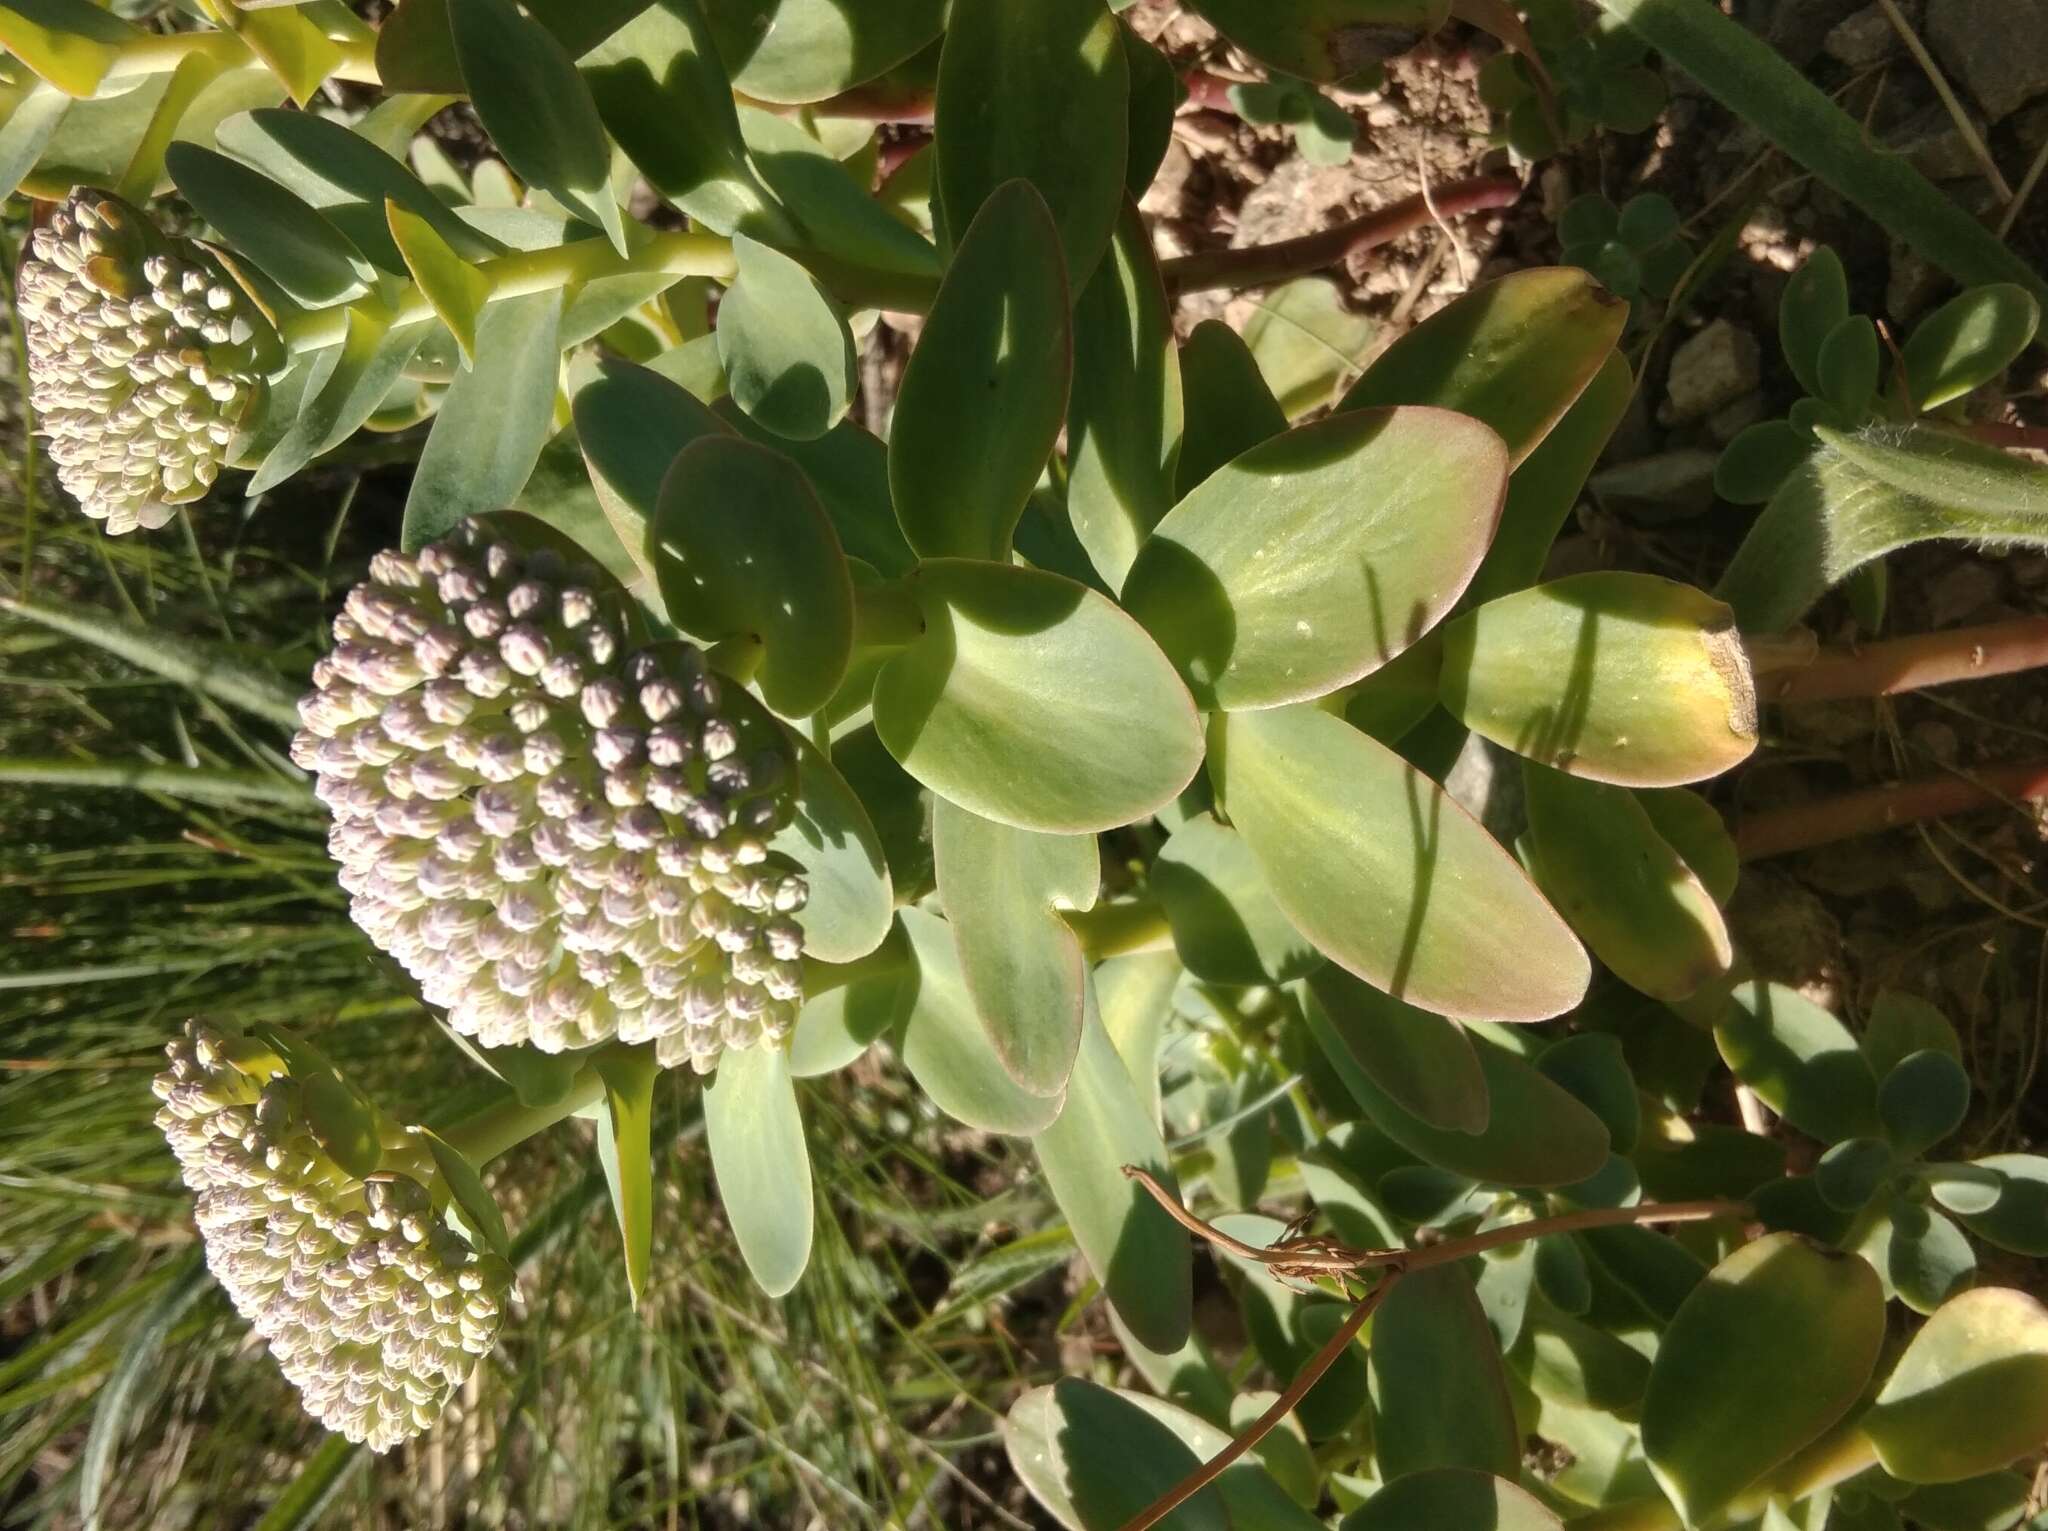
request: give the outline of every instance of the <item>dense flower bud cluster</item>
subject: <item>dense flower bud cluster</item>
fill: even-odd
[[[799,1007],[804,879],[766,847],[794,810],[794,764],[779,726],[686,642],[627,652],[617,615],[548,550],[522,554],[472,521],[414,556],[380,553],[334,624],[335,648],[317,664],[292,750],[334,815],[329,841],[358,924],[413,975],[459,1030],[488,1046],[530,1043],[551,1052],[606,1042],[654,1043],[661,1064],[711,1071],[722,1052],[786,1037]]]
[[[35,232],[18,286],[28,357],[32,404],[64,488],[111,533],[162,526],[177,505],[197,498],[211,485],[258,380],[251,368],[252,341],[267,323],[207,253],[187,241],[166,239],[125,203],[95,192],[79,192]]]
[[[196,1197],[195,1210],[209,1267],[302,1395],[306,1410],[329,1428],[381,1451],[430,1427],[475,1363],[495,1342],[513,1273],[497,1254],[475,1250],[436,1215],[427,1188],[402,1174],[365,1181],[351,1178],[329,1159],[307,1125],[298,1086],[273,1057],[247,1048],[239,1065],[226,1038],[192,1023],[167,1048],[169,1067],[153,1081],[163,1107],[156,1117]]]

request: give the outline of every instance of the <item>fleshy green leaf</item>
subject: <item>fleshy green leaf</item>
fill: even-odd
[[[1178,1190],[1164,1142],[1145,1109],[1145,1104],[1091,1004],[1058,1117],[1034,1136],[1033,1144],[1055,1201],[1067,1219],[1083,1255],[1120,1318],[1146,1347],[1159,1352],[1175,1351],[1188,1339],[1192,1302],[1192,1253],[1188,1236],[1147,1191],[1122,1173],[1126,1163],[1148,1170],[1172,1193]]]
[[[988,819],[1056,834],[1113,828],[1152,813],[1179,794],[1200,762],[1201,738],[1195,710],[1168,661],[1138,625],[1099,594],[1059,576],[1020,567],[938,559],[919,566],[905,579],[926,620],[924,635],[887,662],[877,677],[873,703],[877,732],[904,769],[935,792]]]
[[[1081,1039],[1088,973],[1080,943],[1058,911],[1087,909],[1094,905],[1101,878],[1100,858],[1094,837],[1043,834],[993,823],[941,799],[934,808],[933,847],[938,882],[969,994],[999,1058],[1014,1080],[1030,1093],[1053,1096],[1065,1089]]]
[[[893,0],[890,4],[848,6],[841,0],[706,0],[705,9],[734,87],[756,99],[781,103],[817,102],[867,82],[906,60],[940,35],[945,0]]]
[[[1464,1468],[1443,1468],[1409,1474],[1389,1484],[1341,1522],[1340,1531],[1479,1531],[1561,1531],[1562,1523],[1540,1501],[1508,1479]]]
[[[795,463],[768,449],[725,435],[705,435],[682,449],[663,481],[648,542],[668,612],[681,629],[707,642],[751,634],[764,644],[758,680],[763,698],[783,717],[802,718],[826,705],[844,678],[853,647],[853,587],[837,535]]]
[[[1146,1119],[1156,1125],[1161,1121],[1159,1070],[1160,1045],[1172,1007],[1172,997],[1184,972],[1179,958],[1174,952],[1140,952],[1107,959],[1095,968],[1091,980],[1103,1026],[1132,1077],[1145,1108]]]
[[[1447,710],[1493,742],[1571,774],[1629,786],[1669,786],[1717,775],[1750,756],[1757,744],[1756,694],[1748,660],[1729,608],[1691,586],[1642,573],[1604,572],[1567,577],[1489,602],[1445,627],[1441,699]]]
[[[740,234],[732,240],[739,273],[720,304],[716,331],[719,354],[733,399],[756,422],[778,435],[795,440],[814,440],[832,428],[843,417],[857,381],[853,342],[842,315],[805,268],[783,253]]]
[[[1531,1324],[1528,1340],[1529,1385],[1541,1398],[1606,1412],[1633,1411],[1641,1401],[1651,1367],[1643,1355],[1612,1333],[1559,1312],[1547,1312]]]
[[[1488,1111],[1485,1129],[1477,1134],[1432,1127],[1398,1106],[1350,1058],[1319,1008],[1307,1012],[1307,1024],[1336,1067],[1346,1087],[1389,1141],[1435,1167],[1467,1179],[1501,1185],[1542,1187],[1571,1186],[1596,1174],[1609,1159],[1609,1137],[1599,1117],[1527,1062],[1488,1042],[1472,1044],[1485,1083]]]
[[[1967,290],[1920,322],[1902,349],[1909,398],[1919,410],[1933,410],[1999,377],[2032,340],[2039,326],[2041,310],[2027,289],[2005,282]]]
[[[605,1084],[605,1111],[599,1125],[612,1157],[610,1183],[621,1232],[630,1294],[637,1309],[651,1273],[653,1200],[651,1127],[654,1089],[661,1072],[650,1047],[617,1047],[602,1048],[591,1061]]]
[[[1441,25],[1451,10],[1450,0],[1310,0],[1301,4],[1275,5],[1266,0],[1196,0],[1192,7],[1246,52],[1282,73],[1321,83],[1341,81],[1413,46],[1420,36]]]
[[[621,255],[627,248],[620,208],[611,188],[611,147],[589,86],[577,71],[572,56],[546,27],[522,14],[511,0],[446,0],[457,59],[474,109],[512,172],[603,231]]]
[[[1731,441],[1716,464],[1713,483],[1718,496],[1735,504],[1762,504],[1769,500],[1805,460],[1815,446],[1810,435],[1788,420],[1771,420],[1748,426]]]
[[[500,1208],[484,1186],[476,1168],[454,1148],[437,1134],[425,1128],[416,1128],[416,1132],[425,1142],[445,1182],[466,1230],[503,1258],[509,1258],[510,1238]]]
[[[1071,1377],[1026,1393],[1013,1404],[1003,1426],[1005,1449],[1018,1478],[1058,1524],[1072,1531],[1116,1531],[1199,1466],[1201,1459],[1177,1433],[1140,1404],[1150,1402]],[[1158,1525],[1168,1531],[1228,1531],[1219,1484],[1203,1488]]]
[[[1068,291],[1055,228],[1041,196],[1026,182],[1011,181],[995,189],[965,232],[904,373],[891,434],[888,469],[898,517],[910,546],[922,557],[1005,558],[1013,530],[1066,417],[1073,352]],[[996,1],[970,0],[963,12]]]
[[[1611,1035],[1587,1031],[1559,1039],[1536,1056],[1536,1067],[1593,1111],[1607,1128],[1613,1150],[1620,1155],[1635,1152],[1641,1124],[1641,1098],[1620,1041]]]
[[[951,929],[945,921],[912,907],[897,913],[915,954],[918,975],[916,996],[902,1028],[899,1050],[906,1067],[935,1105],[955,1119],[983,1131],[1022,1135],[1040,1133],[1058,1117],[1063,1097],[1034,1095],[1021,1088],[1004,1068],[970,998]]]
[[[2027,1154],[1992,1155],[1975,1162],[1999,1174],[2004,1182],[1998,1202],[1987,1212],[1963,1217],[1962,1222],[1973,1233],[2004,1250],[2035,1258],[2048,1257],[2048,1158]]]
[[[1901,1060],[1913,1053],[1931,1048],[1961,1062],[1961,1043],[1952,1024],[1937,1007],[1918,997],[1897,989],[1881,990],[1872,1005],[1860,1045],[1877,1079],[1884,1079]]]
[[[889,933],[894,901],[892,883],[880,838],[864,804],[825,752],[793,729],[788,736],[796,746],[799,791],[793,820],[768,843],[770,851],[786,855],[803,869],[810,893],[804,907],[792,916],[804,932],[806,955],[824,962],[850,962],[874,950]]]
[[[1134,204],[1126,203],[1106,254],[1075,304],[1073,381],[1067,417],[1068,507],[1076,533],[1099,574],[1112,590],[1119,587],[1146,536],[1175,503],[1175,468],[1182,437],[1183,415],[1180,372],[1171,312],[1148,231]]]
[[[2035,1297],[2011,1288],[1984,1288],[1959,1295],[1942,1306],[1911,1341],[1859,1424],[1875,1445],[1882,1465],[1891,1476],[1913,1483],[1951,1483],[1991,1471],[2037,1451],[2048,1434],[2048,1311]]]
[[[1878,383],[1879,349],[1875,327],[1867,317],[1854,314],[1837,325],[1822,344],[1816,372],[1822,389],[1819,396],[1837,409],[1852,415],[1869,409]]]
[[[253,168],[194,143],[173,143],[166,154],[166,165],[180,192],[229,245],[249,259],[294,300],[311,308],[351,301],[365,293],[376,279],[376,269],[341,231],[298,196]]]
[[[1327,1045],[1332,1038],[1342,1045],[1346,1062],[1338,1064],[1340,1074],[1362,1071],[1385,1096],[1405,1112],[1433,1129],[1476,1134],[1486,1130],[1490,1113],[1484,1073],[1470,1041],[1456,1023],[1394,999],[1333,965],[1324,965],[1304,984],[1303,1007],[1317,1014],[1316,1036]]]
[[[350,1176],[364,1179],[378,1168],[382,1153],[375,1113],[361,1096],[330,1070],[312,1073],[299,1082],[311,1132],[327,1155]]]
[[[1748,1243],[1720,1263],[1680,1306],[1657,1350],[1642,1408],[1642,1446],[1665,1492],[1691,1527],[1701,1525],[1764,1475],[1816,1439],[1855,1404],[1874,1370],[1885,1331],[1884,1300],[1876,1276],[1862,1259],[1812,1247],[1794,1235],[1778,1233]]]
[[[679,385],[655,370],[608,357],[599,361],[597,376],[578,390],[572,403],[576,435],[597,500],[627,554],[651,581],[656,571],[649,536],[664,481],[679,452],[700,437],[725,434],[725,423]]]
[[[786,1053],[774,1045],[763,1045],[725,1053],[703,1095],[706,1136],[721,1202],[750,1273],[766,1295],[779,1298],[793,1289],[808,1263],[813,1239],[813,1198],[810,1160]]]
[[[1123,601],[1179,666],[1202,707],[1235,710],[1270,707],[1321,695],[1360,678],[1403,652],[1448,612],[1484,553],[1505,497],[1508,465],[1498,437],[1467,418],[1434,409],[1353,410],[1272,438],[1213,473],[1161,521],[1144,545],[1124,584]]]
[[[725,236],[738,230],[787,238],[794,231],[750,164],[734,106],[733,89],[704,13],[717,7],[694,0],[656,0],[577,61],[606,130],[652,187],[701,225]]]
[[[265,457],[246,492],[252,497],[276,487],[317,457],[340,445],[375,412],[426,339],[432,322],[424,319],[389,329],[361,309],[349,309],[346,334],[334,369],[297,415],[291,427]]]
[[[1583,269],[1559,267],[1524,270],[1481,286],[1423,322],[1384,351],[1339,405],[1346,410],[1378,405],[1429,404],[1470,415],[1493,427],[1507,444],[1512,464],[1519,465],[1551,430],[1607,362],[1627,319],[1628,305],[1609,294]]]
[[[1533,879],[1596,956],[1628,985],[1659,999],[1681,1000],[1729,970],[1734,957],[1729,935],[1714,900],[1676,851],[1659,835],[1647,812],[1626,789],[1575,777],[1525,761],[1523,779],[1530,824],[1526,853]]]
[[[515,503],[550,435],[560,358],[557,342],[562,296],[558,289],[492,302],[478,324],[475,366],[458,375],[445,394],[417,466],[406,504],[402,537],[404,547],[414,549],[442,535],[467,515],[488,513]]]
[[[1928,426],[1871,426],[1856,436],[1816,424],[1820,446],[1776,493],[1738,549],[1715,592],[1733,608],[1744,631],[1768,634],[1795,623],[1825,592],[1869,562],[1897,549],[1930,540],[1964,541],[1989,546],[2048,544],[2048,468]]]
[[[1680,855],[1717,905],[1725,907],[1735,890],[1741,872],[1736,845],[1719,810],[1698,793],[1682,788],[1638,789],[1633,795],[1660,836]]]
[[[1336,284],[1327,278],[1311,276],[1290,280],[1259,298],[1245,325],[1243,339],[1266,386],[1260,392],[1270,392],[1289,421],[1330,403],[1337,388],[1358,370],[1379,329],[1377,321],[1348,307]]]
[[[1203,813],[1180,825],[1160,850],[1151,869],[1151,884],[1172,929],[1175,946],[1190,973],[1209,982],[1246,986],[1301,977],[1323,960],[1279,909],[1250,850],[1236,832]]]
[[[1509,1478],[1519,1473],[1521,1443],[1499,1351],[1467,1274],[1453,1262],[1430,1267],[1398,1278],[1374,1318],[1370,1364],[1375,1423],[1374,1452],[1381,1480],[1391,1482],[1413,1473],[1457,1467]]]
[[[1818,396],[1823,392],[1819,370],[1820,355],[1826,339],[1850,314],[1845,270],[1833,249],[1824,245],[1817,247],[1787,283],[1779,303],[1779,345],[1789,366],[1807,395]]]
[[[1610,352],[1590,381],[1539,444],[1515,467],[1497,532],[1461,603],[1468,607],[1522,590],[1539,579],[1551,548],[1581,494],[1592,469],[1614,433],[1635,393],[1635,379],[1620,352]]]
[[[1175,478],[1176,498],[1184,498],[1224,464],[1287,428],[1287,417],[1265,383],[1256,360],[1242,337],[1221,320],[1209,319],[1197,325],[1181,348],[1179,360],[1185,421]]]
[[[954,0],[940,63],[936,108],[937,184],[947,226],[965,230],[1005,182],[1021,177],[1032,184],[1050,210],[1069,277],[1078,289],[1087,283],[1111,236],[1124,196],[1128,125],[1129,70],[1117,23],[1100,0],[1042,0],[1022,6],[1005,0]]]
[[[1894,1195],[1887,1206],[1868,1224],[1856,1249],[1883,1277],[1889,1292],[1918,1312],[1931,1314],[1974,1281],[1977,1271],[1975,1251],[1960,1228],[1922,1201],[1906,1195]]]
[[[1126,192],[1133,200],[1141,199],[1153,181],[1171,143],[1174,117],[1186,93],[1171,61],[1157,48],[1127,26],[1121,28],[1129,75],[1129,117]]]
[[[1751,982],[1738,987],[1715,1029],[1716,1044],[1731,1070],[1765,1102],[1799,1130],[1827,1143],[1877,1134],[1876,1081],[1854,1038],[1833,1015],[1783,984]]]
[[[875,1040],[902,1024],[916,993],[918,978],[905,935],[893,928],[889,937],[901,951],[901,964],[870,977],[859,978],[810,997],[798,1014],[790,1044],[790,1071],[795,1078],[813,1077],[837,1071],[861,1056]]]
[[[1311,707],[1217,716],[1211,726],[1210,779],[1287,917],[1326,955],[1382,990],[1432,1011],[1460,1018],[1532,1021],[1564,1012],[1582,997],[1591,974],[1586,956],[1565,925],[1510,858],[1460,806],[1406,761],[1338,719]]]
[[[1959,1061],[1942,1050],[1926,1049],[1904,1057],[1880,1081],[1876,1104],[1886,1137],[1901,1159],[1917,1158],[1957,1130],[1967,1113],[1971,1094],[1970,1078]]]

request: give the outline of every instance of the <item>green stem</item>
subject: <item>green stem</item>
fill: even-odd
[[[595,1066],[585,1066],[560,1098],[537,1105],[526,1105],[512,1095],[476,1113],[441,1134],[443,1140],[479,1169],[505,1152],[599,1100],[604,1093],[604,1081]]]
[[[874,585],[855,585],[854,590],[854,637],[856,647],[861,649],[902,648],[914,642],[927,630],[923,613],[903,582],[896,581]]]
[[[1090,960],[1101,960],[1116,956],[1173,949],[1172,931],[1161,905],[1152,898],[1102,903],[1087,911],[1063,911],[1063,917],[1079,939]]]
[[[477,268],[491,286],[485,303],[627,275],[667,275],[679,281],[694,276],[730,283],[736,270],[729,240],[696,230],[656,233],[623,258],[605,238],[594,238],[534,251],[515,251],[480,263]],[[277,327],[287,349],[294,353],[324,348],[346,339],[350,307],[368,307],[388,326],[395,327],[436,317],[436,308],[415,282],[399,283],[387,301],[368,300],[287,314]]]
[[[750,683],[758,672],[765,653],[765,646],[760,637],[751,633],[731,635],[712,644],[705,652],[705,660],[710,669],[743,685]]]

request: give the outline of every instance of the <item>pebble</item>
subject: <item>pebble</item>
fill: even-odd
[[[2048,94],[2048,0],[1929,0],[1924,36],[1939,62],[1995,123],[2038,96]]]
[[[1760,350],[1753,335],[1725,319],[1717,319],[1679,346],[1672,358],[1666,383],[1667,401],[1659,417],[1668,425],[1703,418],[1757,388],[1760,377]]]

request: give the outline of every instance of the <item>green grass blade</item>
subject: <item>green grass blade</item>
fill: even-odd
[[[1913,168],[1906,158],[1872,146],[1861,127],[1771,47],[1705,0],[1596,0],[1602,9],[1635,31],[1674,64],[1693,76],[1713,97],[1905,244],[1964,283],[2015,282],[2048,303],[2048,282]]]
[[[0,783],[33,783],[72,788],[121,788],[156,793],[191,801],[246,808],[276,806],[310,809],[316,804],[308,785],[250,772],[200,767],[163,766],[142,762],[122,764],[28,758],[0,761]]]
[[[295,694],[273,675],[234,656],[223,647],[116,620],[98,612],[40,598],[33,604],[0,596],[0,609],[91,644],[129,663],[243,711],[295,730],[299,724]]]
[[[130,1401],[149,1372],[155,1367],[171,1329],[187,1308],[206,1291],[210,1280],[195,1245],[181,1260],[184,1269],[129,1337],[114,1368],[98,1395],[80,1466],[80,1513],[87,1531],[99,1531],[101,1499],[110,1462],[130,1432]]]
[[[316,1524],[352,1472],[370,1457],[366,1447],[330,1433],[306,1460],[288,1487],[256,1524],[254,1531],[306,1531]]]

